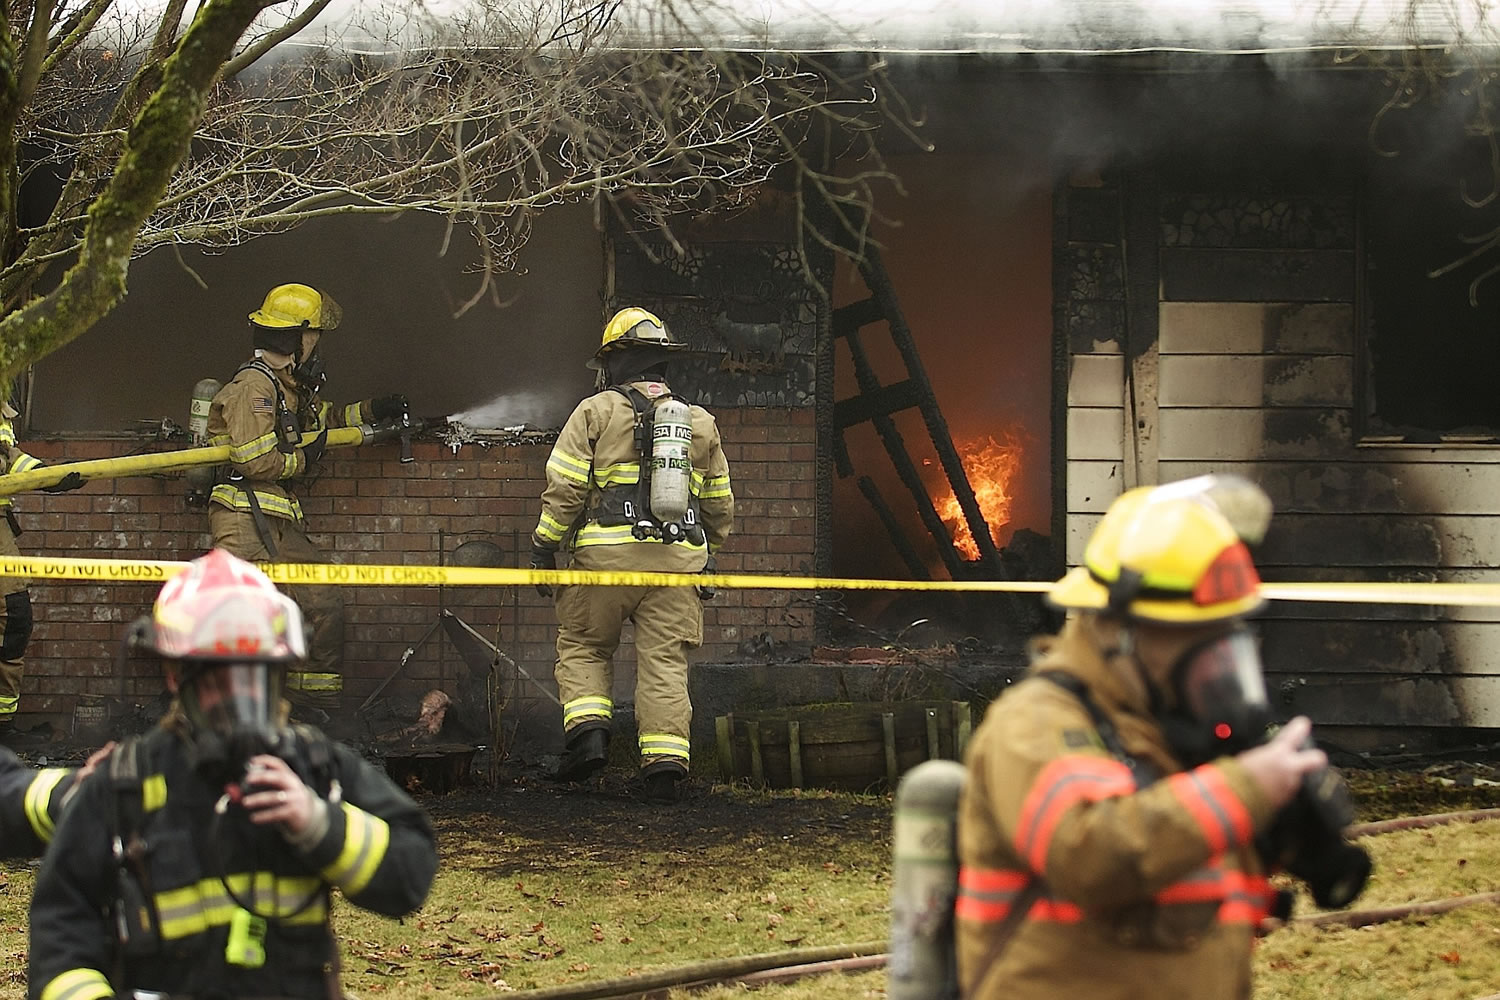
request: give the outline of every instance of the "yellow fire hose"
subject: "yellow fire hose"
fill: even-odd
[[[0,475],[0,495],[9,495],[54,485],[67,475],[76,472],[85,480],[146,475],[230,462],[230,445],[220,445],[50,465],[24,472]],[[329,430],[326,445],[330,448],[360,445],[370,439],[375,432],[368,426],[354,426]],[[302,443],[309,444],[316,438],[316,434],[303,434]]]

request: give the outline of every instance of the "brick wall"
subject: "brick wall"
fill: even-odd
[[[413,464],[400,464],[394,444],[328,453],[319,479],[300,493],[314,541],[340,563],[437,564],[441,531],[446,552],[468,539],[487,539],[499,545],[511,565],[525,565],[548,449],[541,446],[448,449],[436,444],[418,444]],[[813,565],[815,431],[812,408],[716,408],[737,501],[735,531],[718,561],[721,570],[782,575],[810,573]],[[22,695],[23,723],[68,726],[79,694],[96,694],[144,703],[162,691],[158,666],[145,658],[115,666],[120,638],[129,622],[149,609],[155,585],[63,583],[32,583],[37,620]],[[68,495],[25,494],[17,499],[23,553],[39,555],[81,554],[115,558],[188,559],[208,545],[207,514],[186,507],[180,477],[98,480]],[[436,588],[354,588],[347,590],[346,693],[355,706],[395,669],[404,650],[436,620],[440,594]],[[550,602],[530,588],[444,588],[444,605],[495,642],[531,674],[550,683],[555,619]],[[812,613],[789,591],[732,591],[705,605],[705,642],[697,661],[729,659],[741,640],[763,634],[777,640],[812,639]],[[410,704],[433,686],[449,686],[462,670],[456,651],[434,635],[387,690],[394,704]],[[26,450],[51,463],[120,456],[139,449],[135,441],[73,440],[25,442]],[[617,658],[616,700],[631,700],[633,656],[627,647]]]

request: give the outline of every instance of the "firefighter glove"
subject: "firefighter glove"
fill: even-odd
[[[556,550],[547,548],[533,543],[530,560],[530,569],[556,570]],[[536,583],[536,590],[542,597],[552,597],[553,589],[550,584],[542,583]]]
[[[700,585],[695,588],[700,599],[706,601],[714,598],[718,592],[714,586]],[[700,572],[706,574],[717,574],[717,566],[716,559],[711,553],[707,558],[704,568]]]
[[[56,484],[41,488],[42,492],[57,494],[79,489],[86,483],[80,472],[72,471],[64,475]]]
[[[325,427],[314,440],[304,445],[302,449],[306,464],[310,466],[321,458],[326,449],[328,432]]]
[[[371,399],[370,406],[372,415],[375,420],[396,420],[408,409],[408,402],[405,396],[400,394],[394,394]]]

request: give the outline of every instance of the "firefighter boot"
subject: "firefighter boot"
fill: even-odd
[[[576,783],[585,781],[604,766],[607,762],[609,735],[608,728],[595,726],[577,728],[568,734],[566,751],[556,768],[548,777],[553,781]]]
[[[657,761],[641,769],[646,799],[650,802],[657,804],[670,804],[677,802],[677,783],[686,777],[686,771],[680,765],[670,761]]]

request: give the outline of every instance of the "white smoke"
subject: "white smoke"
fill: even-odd
[[[503,394],[474,407],[449,415],[448,420],[474,430],[514,429],[524,426],[544,426],[549,414],[556,409],[556,401],[540,394],[528,392],[512,392]]]

